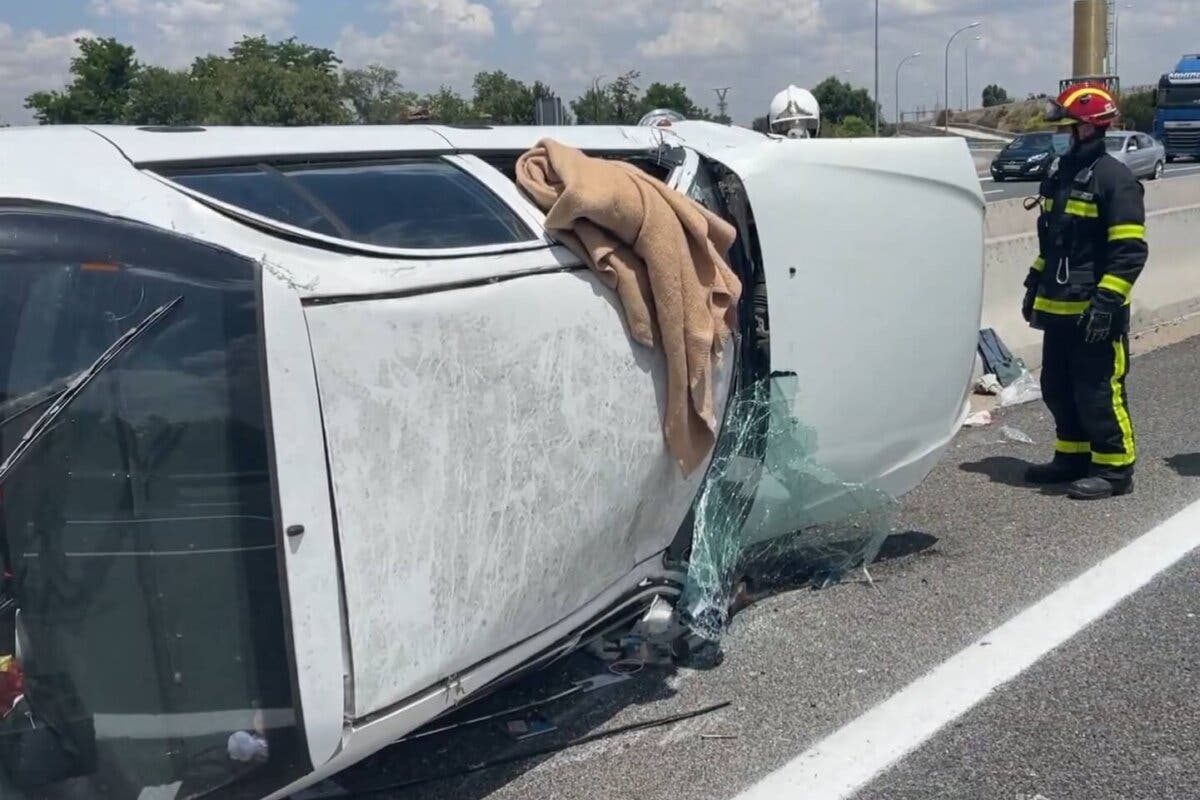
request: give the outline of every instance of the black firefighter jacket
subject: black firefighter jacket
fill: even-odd
[[[1128,332],[1130,294],[1146,262],[1148,251],[1145,235],[1144,188],[1125,165],[1106,153],[1103,137],[1073,150],[1058,161],[1040,187],[1041,210],[1038,220],[1039,255],[1025,282],[1026,288],[1038,288],[1030,324],[1039,330],[1076,324],[1091,302],[1114,314],[1114,335]]]

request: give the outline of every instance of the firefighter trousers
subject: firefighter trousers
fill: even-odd
[[[1056,457],[1090,458],[1092,475],[1118,480],[1131,476],[1136,462],[1135,436],[1128,408],[1126,381],[1129,364],[1129,344],[1127,336],[1095,344],[1085,344],[1080,327],[1072,326],[1045,330],[1043,345],[1043,364],[1041,382],[1044,401],[1053,415],[1057,434]]]

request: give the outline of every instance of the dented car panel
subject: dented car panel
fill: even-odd
[[[661,398],[665,388],[664,367],[656,353],[629,342],[617,304],[591,273],[550,274],[404,298],[310,305],[306,311],[320,386],[339,527],[354,679],[354,715],[364,718],[553,625],[669,545],[698,489],[703,469],[684,477],[662,445]],[[732,359],[724,359],[720,381],[729,382]]]
[[[0,196],[7,203],[79,209],[184,242],[203,242],[256,266],[259,365],[271,491],[279,586],[257,586],[277,594],[292,691],[283,740],[237,715],[207,717],[203,733],[187,729],[193,718],[164,715],[178,737],[225,738],[250,748],[245,769],[258,796],[282,797],[349,766],[542,658],[578,647],[596,622],[697,591],[677,557],[708,542],[716,571],[727,573],[745,545],[848,515],[847,508],[901,495],[921,482],[959,426],[969,382],[982,296],[983,200],[966,147],[954,141],[785,141],[734,128],[685,121],[669,129],[584,127],[475,130],[422,127],[343,129],[214,129],[166,134],[124,127],[0,132]],[[505,165],[545,135],[604,156],[630,159],[739,222],[738,269],[747,288],[739,333],[719,366],[720,463],[684,478],[666,453],[661,428],[665,387],[662,356],[630,341],[613,294],[544,231],[542,214],[514,187]],[[519,247],[481,245],[451,253],[402,247],[403,226],[381,242],[320,226],[302,215],[282,221],[179,184],[180,170],[253,171],[255,164],[333,163],[335,168],[416,162],[453,167],[529,229]],[[734,485],[754,503],[730,510],[718,484]],[[191,671],[161,666],[148,680],[191,682]],[[700,591],[711,608],[723,604],[722,574]],[[206,620],[187,636],[223,642],[216,620]],[[124,601],[154,611],[159,601],[138,589]],[[137,774],[123,775],[136,798]],[[770,315],[750,313],[756,298]]]

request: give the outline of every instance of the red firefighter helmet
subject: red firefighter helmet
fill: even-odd
[[[1102,84],[1093,82],[1081,82],[1070,85],[1054,100],[1049,102],[1045,117],[1048,122],[1059,125],[1072,125],[1082,123],[1087,123],[1100,127],[1108,127],[1120,116],[1116,100],[1107,88]]]

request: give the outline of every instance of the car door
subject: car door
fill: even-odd
[[[1147,171],[1146,163],[1147,155],[1147,151],[1141,145],[1141,143],[1136,135],[1131,135],[1127,138],[1126,145],[1126,149],[1128,156],[1128,164],[1131,170],[1135,175],[1140,177],[1145,175]]]
[[[1144,174],[1148,176],[1154,175],[1156,167],[1161,155],[1150,136],[1143,134],[1138,134],[1137,137],[1141,153],[1143,154],[1143,160]]]
[[[411,284],[403,291],[310,300],[303,309],[314,356],[335,505],[352,669],[351,714],[358,719],[379,713],[552,627],[614,591],[671,543],[696,494],[704,469],[683,476],[663,445],[661,404],[667,381],[661,355],[629,340],[616,296],[565,250],[547,244],[529,252],[472,253],[489,275],[459,282],[441,276],[464,269],[460,258],[406,261]],[[453,175],[440,166],[421,169],[423,203],[404,205],[387,199],[405,194],[404,186],[384,187],[368,166],[359,172],[342,167],[337,182],[313,181],[309,189],[329,192],[328,202],[351,218],[359,209],[411,209],[387,224],[414,236],[430,225],[487,249],[476,234],[481,229],[541,241],[540,216],[504,175],[473,156],[455,156]],[[715,391],[723,399],[732,359],[727,359]],[[422,210],[435,209],[443,217],[427,220]],[[455,224],[479,227],[456,233]],[[334,203],[334,193],[355,203]]]
[[[771,374],[793,376],[797,391],[791,402],[795,418],[814,432],[813,458],[845,486],[869,485],[895,496],[910,490],[925,477],[939,453],[959,428],[968,395],[982,307],[984,201],[971,157],[960,141],[928,140],[782,141],[764,139],[758,143],[712,153],[741,178],[753,214],[765,275],[770,324]],[[809,497],[810,510],[759,527],[761,536],[781,535],[822,504],[837,500],[831,495]]]

